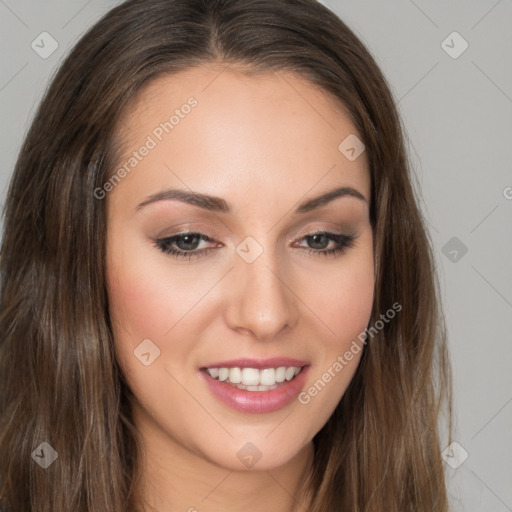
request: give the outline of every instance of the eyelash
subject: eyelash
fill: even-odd
[[[215,241],[207,235],[196,232],[185,232],[164,238],[155,240],[155,246],[164,253],[169,254],[178,259],[185,259],[190,261],[192,257],[201,258],[216,249],[214,248],[208,248],[197,251],[184,251],[172,248],[171,246],[176,240],[181,238],[198,236],[203,240],[209,242]],[[304,239],[318,235],[325,235],[333,241],[337,243],[337,248],[326,250],[317,250],[308,248],[304,249],[309,254],[329,256],[340,256],[345,253],[348,248],[354,247],[354,242],[357,238],[357,233],[353,235],[346,235],[342,233],[334,233],[326,231],[316,231],[302,237]]]

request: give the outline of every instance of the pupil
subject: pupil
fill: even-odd
[[[318,242],[317,238],[326,238],[326,235],[324,234],[319,234],[315,235],[312,235],[313,241],[313,245],[317,243]],[[324,245],[322,244],[320,243],[320,245]],[[315,247],[318,248],[320,247]]]
[[[180,249],[187,250],[194,249],[197,247],[190,247],[190,245],[195,246],[193,245],[198,245],[188,241],[190,242],[186,242],[183,244],[179,242],[183,240],[188,240],[192,239],[197,241],[198,237],[197,235],[184,235],[177,239],[177,243],[180,248]]]

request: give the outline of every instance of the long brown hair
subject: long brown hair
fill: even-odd
[[[323,89],[346,108],[365,145],[371,173],[371,219],[374,235],[375,267],[375,297],[370,326],[398,302],[402,311],[368,340],[352,382],[328,422],[314,438],[315,455],[313,468],[298,503],[310,512],[341,510],[356,512],[446,512],[447,502],[438,423],[445,404],[448,417],[448,433],[451,440],[451,376],[431,245],[418,203],[404,145],[404,134],[389,87],[369,51],[337,16],[314,0],[129,0],[112,9],[81,38],[52,80],[23,143],[8,192],[0,260],[1,293],[0,344],[0,506],[7,512],[119,512],[141,510],[133,494],[140,471],[140,445],[129,408],[130,391],[115,360],[105,277],[105,203],[93,194],[112,173],[116,155],[115,133],[124,108],[144,84],[161,74],[171,74],[207,62],[217,62],[250,72],[289,70]],[[59,456],[46,470],[35,463],[34,451],[47,449],[46,441]]]

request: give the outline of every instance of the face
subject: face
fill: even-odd
[[[365,152],[359,155],[346,147],[358,133],[343,110],[323,91],[291,73],[248,76],[238,71],[209,66],[159,78],[143,89],[124,115],[119,134],[126,150],[113,178],[97,194],[107,200],[107,281],[116,355],[126,379],[135,396],[134,418],[145,438],[174,453],[185,450],[217,466],[234,470],[250,469],[252,457],[259,457],[254,469],[271,469],[287,463],[307,446],[332,414],[353,376],[363,351],[354,349],[359,334],[367,327],[373,303],[374,270],[372,231],[369,218],[370,178]],[[338,188],[338,194],[320,201],[310,201]]]

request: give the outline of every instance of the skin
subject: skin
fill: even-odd
[[[107,280],[117,359],[136,399],[133,405],[134,419],[146,451],[139,493],[147,509],[163,512],[290,511],[305,474],[313,463],[313,436],[325,425],[351,380],[361,356],[361,351],[305,406],[296,400],[278,411],[258,414],[240,413],[229,408],[212,395],[198,374],[199,366],[240,357],[265,358],[288,355],[312,363],[304,391],[310,388],[367,327],[373,302],[374,272],[372,228],[369,221],[370,177],[365,153],[351,162],[337,149],[342,139],[357,132],[342,108],[322,90],[289,72],[248,76],[237,70],[218,65],[206,65],[152,81],[126,109],[119,134],[125,149],[123,162],[146,141],[147,136],[193,95],[199,104],[107,194]],[[136,209],[147,197],[171,187],[222,197],[232,206],[233,213],[213,213],[176,200],[161,200]],[[161,251],[153,241],[185,231],[207,233],[215,242],[200,240],[190,251],[214,248],[200,258],[178,259]],[[366,200],[343,196],[308,214],[292,214],[298,203],[341,185],[359,190]],[[305,237],[316,229],[357,235],[354,246],[335,256],[319,254],[338,245],[330,238],[315,242]],[[235,250],[250,235],[264,250],[256,260],[248,264]],[[147,338],[161,351],[159,357],[146,367],[133,352]],[[249,441],[263,454],[255,465],[247,469],[236,454]],[[183,241],[173,248],[187,250]]]

